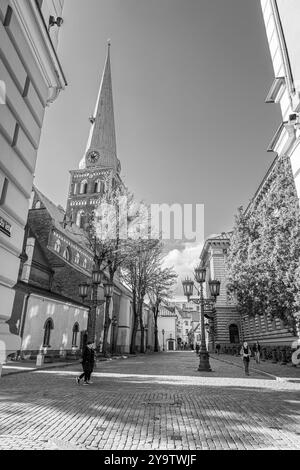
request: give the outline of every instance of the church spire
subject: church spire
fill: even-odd
[[[107,56],[95,109],[94,115],[90,118],[91,124],[91,128],[86,150],[83,158],[80,164],[80,169],[90,168],[94,167],[99,168],[112,168],[118,171],[118,162],[116,148],[116,142],[114,114],[111,73],[110,54],[111,41],[108,41],[108,47]]]

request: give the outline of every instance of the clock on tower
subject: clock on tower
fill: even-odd
[[[94,164],[99,160],[100,156],[99,152],[95,151],[91,151],[91,153],[90,151],[87,157],[88,162],[92,164]]]

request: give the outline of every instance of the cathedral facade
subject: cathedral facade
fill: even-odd
[[[86,224],[104,196],[114,189],[124,187],[120,174],[121,166],[117,156],[110,58],[110,44],[94,113],[90,118],[91,128],[86,149],[78,169],[70,171],[70,183],[66,211],[61,207],[54,204],[36,188],[34,188],[24,244],[18,282],[15,288],[17,292],[10,327],[13,332],[21,336],[21,355],[35,359],[40,352],[49,357],[68,357],[80,352],[87,329],[89,309],[79,297],[79,285],[84,282],[91,284],[92,273],[94,266],[94,255],[87,235]],[[133,323],[132,312],[132,293],[115,275],[113,296],[110,303],[110,314],[111,324],[108,334],[108,350],[115,353],[124,354],[129,353]],[[96,310],[95,339],[97,350],[101,351],[103,338],[105,307],[104,288],[100,285],[98,289],[98,306]],[[144,312],[144,322],[146,326],[145,349],[153,349],[152,313],[145,305]],[[139,331],[137,337],[137,345],[140,340]]]

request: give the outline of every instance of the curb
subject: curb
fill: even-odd
[[[41,371],[51,369],[63,367],[67,367],[79,364],[81,362],[77,361],[75,362],[50,365],[46,367],[30,368],[27,370],[23,370],[15,371],[3,374],[0,377],[0,379],[2,379],[9,376],[14,375],[26,373],[32,373],[37,371]]]
[[[266,372],[252,367],[252,370],[264,375],[271,377],[277,381],[286,382],[287,380],[281,377],[275,376],[277,375],[271,374]],[[233,365],[241,369],[244,367],[228,360],[224,359],[220,359],[220,358],[213,355],[210,355],[213,359],[218,360],[222,362],[224,362],[228,364]]]

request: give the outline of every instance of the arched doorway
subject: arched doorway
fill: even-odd
[[[231,324],[229,327],[229,331],[230,343],[234,344],[238,344],[240,342],[239,335],[239,330],[237,325],[235,324]]]
[[[168,342],[168,351],[174,351],[175,349],[175,344],[173,343],[175,343],[174,339],[169,339]]]

